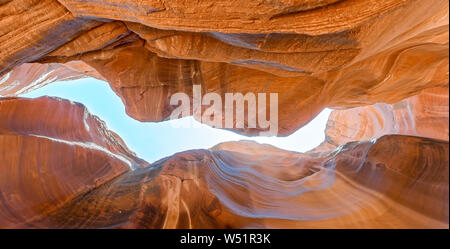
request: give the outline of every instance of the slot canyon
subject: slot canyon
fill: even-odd
[[[449,228],[449,4],[446,0],[187,0],[0,0],[0,228],[342,228]],[[216,93],[223,97],[228,93],[278,93],[278,136],[286,137],[305,126],[327,107],[333,110],[327,123],[324,143],[303,154],[249,141],[233,141],[221,143],[211,148],[185,151],[150,163],[138,157],[116,133],[81,103],[53,97],[27,98],[19,96],[51,84],[83,78],[104,80],[121,100],[128,116],[141,122],[166,122],[176,107],[170,104],[170,97],[176,93],[186,93],[192,101],[193,85],[200,85],[204,93]],[[264,128],[233,128],[238,135],[255,136]]]

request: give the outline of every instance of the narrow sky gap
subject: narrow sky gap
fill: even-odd
[[[275,146],[282,149],[300,152],[305,152],[319,145],[325,138],[324,132],[331,109],[325,109],[313,120],[307,125],[288,137],[246,137],[226,130],[216,129],[200,124],[191,117],[159,123],[146,123],[137,121],[126,115],[125,108],[120,99],[110,88],[106,82],[90,78],[72,81],[56,82],[26,94],[20,95],[22,97],[35,98],[43,96],[52,96],[79,102],[85,105],[91,113],[96,115],[106,122],[107,126],[121,137],[132,151],[136,152],[138,156],[147,161],[152,162],[171,155],[175,153],[193,149],[208,149],[219,143],[229,141],[250,140]],[[176,128],[186,126],[182,124],[197,122],[197,128]]]

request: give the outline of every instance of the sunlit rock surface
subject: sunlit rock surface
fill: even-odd
[[[395,134],[408,135],[432,138],[449,141],[449,90],[446,86],[445,88],[434,88],[428,89],[417,95],[391,105],[380,103],[374,105],[343,110],[337,110],[333,111],[328,121],[326,131],[326,138],[323,144],[314,149],[315,152],[332,150],[341,145],[353,141],[367,140],[380,137],[389,134]]]
[[[86,108],[80,104],[53,98],[26,99],[16,98],[0,98],[0,228],[11,227],[21,227],[28,222],[57,208],[73,198],[89,191],[134,168],[147,166],[147,163],[139,159],[131,152],[117,135],[106,128],[104,123],[96,117],[88,113]]]
[[[347,144],[326,157],[314,157],[310,155],[283,151],[270,146],[256,144],[252,142],[237,142],[221,144],[209,150],[187,151],[159,161],[149,167],[129,172],[49,212],[42,212],[33,219],[20,223],[19,227],[86,228],[284,228],[448,228],[449,217],[448,182],[448,143],[431,139],[396,135],[383,137],[376,141]]]
[[[90,19],[82,18],[77,18],[55,0],[13,0],[0,2],[0,75],[23,63],[36,60],[70,41],[90,29],[100,24],[100,22]]]
[[[49,63],[51,64],[27,63],[23,64],[12,71],[6,74],[2,77],[0,77],[0,95],[7,96],[16,96],[27,93],[34,90],[56,81],[63,81],[74,80],[86,77],[91,77],[103,80],[105,79],[98,74],[95,70],[83,62],[79,61],[73,61],[63,64]]]
[[[74,61],[90,70],[76,72],[106,80],[122,99],[130,116],[141,121],[159,121],[167,119],[174,107],[169,104],[170,96],[177,91],[192,95],[192,84],[202,84],[204,93],[213,92],[223,95],[227,92],[279,93],[279,135],[289,135],[307,123],[326,107],[349,108],[380,103],[396,103],[429,88],[448,86],[448,2],[443,0],[366,0],[228,1],[172,1],[168,2],[123,0],[82,1],[74,0],[14,0],[0,4],[0,33],[4,39],[0,60],[0,82],[7,79],[22,87],[12,88],[0,85],[0,95],[13,96],[32,85],[38,87],[44,84],[33,85],[34,80],[7,74],[17,66],[25,62],[64,64]],[[33,8],[44,12],[20,29],[15,27],[33,16]],[[235,130],[241,133],[255,134],[261,131],[261,127]],[[36,80],[49,73],[49,69],[34,73]],[[35,28],[43,20],[53,20]],[[67,73],[61,72],[57,75],[74,73],[70,67]],[[46,83],[60,79],[51,77]],[[61,15],[65,18],[54,18]]]
[[[448,89],[448,35],[448,2],[444,0],[286,0],[255,1],[203,0],[198,1],[78,0],[0,0],[0,95],[9,96],[0,100],[0,228],[391,228],[449,228]],[[247,142],[224,143],[209,150],[186,151],[149,165],[130,152],[120,138],[106,128],[102,121],[88,113],[82,105],[58,99],[44,98],[32,100],[13,97],[57,81],[82,78],[93,77],[106,81],[121,98],[129,115],[138,120],[149,122],[167,120],[174,107],[169,104],[172,93],[185,92],[192,98],[192,85],[201,85],[204,93],[279,93],[279,135],[289,135],[310,121],[325,107],[336,108],[329,120],[325,144],[305,155]],[[240,133],[257,134],[262,128],[236,129]]]

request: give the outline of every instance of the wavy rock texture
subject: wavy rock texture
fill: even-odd
[[[332,112],[327,124],[325,141],[311,152],[327,151],[336,149],[340,145],[353,141],[357,141],[373,139],[389,134],[398,134],[425,137],[449,141],[449,88],[433,88],[426,90],[420,94],[391,105],[380,103],[374,105],[344,110],[336,110]]]
[[[54,210],[75,197],[87,192],[116,177],[132,169],[149,165],[136,157],[116,134],[106,129],[105,124],[96,117],[89,114],[83,105],[52,98],[27,99],[15,98],[1,98],[0,103],[0,169],[2,173],[0,177],[0,228],[7,228],[20,227],[43,214]]]
[[[56,63],[81,62],[91,69],[85,75],[105,79],[122,99],[130,116],[141,121],[159,121],[167,119],[174,107],[169,104],[170,96],[176,92],[184,92],[190,95],[193,83],[202,85],[204,92],[215,92],[223,95],[227,92],[279,92],[279,122],[279,135],[289,135],[312,119],[325,107],[348,108],[381,103],[395,103],[419,93],[428,88],[448,86],[448,2],[443,0],[396,0],[286,1],[282,0],[264,1],[170,1],[170,3],[157,1],[124,1],[120,0],[88,1],[67,0],[55,1],[46,0],[41,2],[59,6],[56,10],[67,8],[65,17],[91,24],[71,29],[78,36],[65,39],[55,39],[62,42],[22,62]],[[27,12],[19,12],[15,6],[24,1],[14,0],[0,6],[6,18],[0,19],[0,27],[7,26],[14,16],[28,16]],[[10,80],[24,86],[16,89],[26,89],[30,81],[10,76]],[[239,133],[254,134],[263,129],[259,127],[255,129],[235,129]],[[4,53],[7,58],[16,56],[19,52],[9,47]],[[46,31],[38,34],[50,38],[51,27],[46,27]],[[10,36],[17,36],[9,26],[3,32]],[[0,91],[2,95],[13,96],[16,90]],[[0,65],[4,75],[12,66]],[[37,1],[26,0],[29,5]]]
[[[246,1],[234,1],[218,0],[213,2],[205,0],[197,1],[183,1],[177,0],[169,2],[153,1],[146,1],[145,5],[141,1],[135,0],[128,1],[122,0],[86,1],[81,0],[58,0],[77,16],[85,16],[138,22],[148,26],[163,29],[198,31],[213,31],[227,33],[296,33],[313,35],[333,33],[352,28],[406,6],[413,1],[387,0],[376,1],[336,0],[296,0],[292,1],[280,0],[263,1],[259,0],[250,2]]]
[[[318,157],[279,150],[274,147],[247,142],[236,142],[221,144],[209,150],[197,150],[181,153],[159,161],[149,167],[129,172],[65,204],[52,212],[43,212],[34,219],[22,223],[17,227],[88,228],[116,227],[127,228],[285,228],[291,227],[302,228],[448,228],[449,221],[448,178],[448,143],[436,140],[404,136],[385,136],[374,142],[350,143],[326,157]]]
[[[98,21],[74,17],[69,11],[54,0],[14,0],[3,2],[0,7],[0,74],[4,73],[21,64],[38,59],[55,49],[65,44],[79,35],[95,26],[100,24]]]
[[[0,95],[9,96],[16,96],[27,93],[34,90],[56,81],[65,81],[74,80],[87,77],[91,77],[103,80],[105,79],[98,74],[95,70],[84,63],[80,61],[73,61],[63,64],[52,63],[48,64],[28,63],[23,64],[12,71],[7,73],[2,77],[0,77]]]
[[[139,1],[135,0],[0,0],[0,95],[16,96],[56,81],[92,77],[107,81],[124,102],[128,114],[135,119],[152,122],[166,120],[174,108],[168,103],[172,94],[183,91],[191,96],[193,85],[202,85],[203,93],[216,92],[223,96],[228,92],[279,93],[279,135],[289,135],[307,123],[326,107],[336,108],[328,124],[327,141],[312,153],[301,154],[247,142],[224,143],[209,150],[187,151],[149,165],[135,156],[117,135],[107,129],[102,121],[88,113],[82,105],[58,99],[44,98],[34,100],[9,97],[0,100],[0,228],[245,228],[249,227],[276,228],[449,228],[448,80],[448,2],[444,0],[254,0]],[[258,128],[233,129],[239,133],[254,134],[262,130]]]

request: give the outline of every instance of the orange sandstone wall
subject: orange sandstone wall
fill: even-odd
[[[174,107],[169,104],[170,96],[177,91],[191,94],[192,85],[201,84],[205,92],[216,92],[222,95],[226,92],[279,92],[279,117],[280,135],[288,135],[307,123],[325,107],[349,108],[381,103],[393,104],[429,88],[448,87],[448,2],[443,0],[401,0],[281,1],[170,1],[170,3],[110,0],[103,1],[49,0],[42,1],[24,0],[13,0],[0,5],[0,37],[8,40],[0,44],[0,95],[11,96],[54,81],[64,79],[63,75],[90,76],[106,80],[122,99],[130,116],[141,121],[159,121],[167,119]],[[13,70],[24,70],[17,66],[25,62],[48,63],[62,68],[57,77],[46,79],[45,83],[34,84],[43,76],[47,77],[52,69],[35,69],[32,77],[22,77]],[[254,134],[260,131],[259,127],[255,129],[235,129],[239,133]],[[77,69],[61,67],[72,62],[79,64]],[[44,11],[40,18],[34,18],[32,10]],[[40,25],[41,19],[57,21]]]
[[[443,140],[448,142],[449,138],[449,91],[446,86],[445,88],[434,88],[428,89],[419,94],[394,104],[388,104],[380,103],[373,105],[343,110],[337,110],[333,111],[328,121],[326,131],[326,138],[323,144],[312,151],[325,151],[332,150],[343,144],[353,141],[357,141],[373,139],[389,134],[397,134],[431,138]]]
[[[321,157],[284,151],[271,147],[248,142],[236,142],[221,144],[209,150],[195,150],[177,154],[159,161],[149,167],[129,172],[48,212],[37,212],[34,219],[24,219],[22,223],[9,224],[5,227],[98,228],[274,228],[448,228],[449,217],[448,194],[448,143],[437,140],[396,135],[383,137],[374,142],[350,143],[334,153]],[[12,210],[13,215],[21,215],[20,210]]]
[[[7,228],[288,228],[449,228],[448,132],[448,2],[444,0],[293,0],[248,1],[210,0],[190,1],[80,0],[0,0],[0,95],[9,96],[0,100],[0,228]],[[328,124],[325,143],[311,153],[299,154],[248,142],[224,143],[207,150],[186,151],[161,160],[151,165],[136,157],[116,134],[108,130],[100,119],[92,115],[80,104],[53,98],[26,99],[13,97],[57,81],[82,78],[93,77],[106,81],[121,98],[129,115],[138,120],[149,122],[166,120],[174,108],[169,103],[172,93],[184,92],[191,96],[193,85],[201,85],[204,92],[279,93],[279,136],[289,135],[310,121],[325,107],[335,108]],[[262,130],[245,128],[234,131],[253,135]]]

